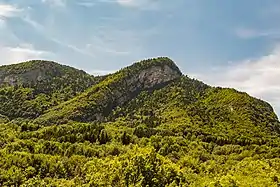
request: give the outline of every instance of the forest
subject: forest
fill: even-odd
[[[36,60],[0,67],[0,186],[32,186],[45,187],[68,186],[94,187],[101,186],[126,187],[173,187],[177,186],[204,187],[231,187],[280,186],[280,123],[270,104],[232,88],[213,87],[183,74],[172,60],[166,57],[160,57],[137,62],[112,74],[104,76],[92,76],[81,70],[53,62]]]

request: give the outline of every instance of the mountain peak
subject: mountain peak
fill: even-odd
[[[57,121],[64,121],[69,119],[79,121],[91,121],[104,119],[115,107],[123,105],[143,91],[148,90],[152,90],[164,87],[164,86],[173,81],[180,78],[182,74],[174,62],[167,58],[155,58],[134,63],[134,64],[108,76],[105,80],[89,89],[81,95],[72,100],[67,103],[62,104],[40,117],[39,121],[46,121],[47,123]]]
[[[152,88],[173,80],[179,78],[182,74],[180,70],[172,60],[166,57],[161,57],[157,58],[154,58],[141,61],[137,62],[130,66],[125,68],[119,72],[123,72],[124,74],[128,74],[131,80],[130,81],[143,85],[143,88],[146,89]]]
[[[4,85],[2,84],[14,86],[15,85],[28,85],[42,81],[46,81],[54,78],[55,77],[61,77],[68,73],[66,72],[77,72],[82,74],[86,74],[86,73],[80,70],[64,65],[51,61],[37,60],[31,60],[33,61],[28,61],[16,64],[0,66],[0,85]]]
[[[128,69],[135,70],[142,70],[147,69],[153,67],[163,67],[167,66],[172,70],[178,74],[182,75],[181,71],[175,63],[175,62],[170,59],[171,58],[165,57],[156,57],[158,58],[153,58],[147,59],[140,61],[137,62],[132,65],[125,68],[123,69],[126,70],[130,70]]]
[[[1,162],[0,181],[1,186],[38,186],[42,185],[57,186],[125,186],[206,186],[211,183],[215,186],[233,186],[247,184],[251,186],[277,186],[279,179],[280,124],[270,105],[245,93],[227,88],[212,87],[183,75],[173,61],[165,57],[141,61],[114,73],[100,78],[91,76],[76,69],[50,62],[38,61],[9,66],[0,67],[0,76],[14,76],[20,80],[30,81],[34,72],[48,72],[44,76],[48,78],[30,85],[14,86],[2,84],[0,88],[0,140]]]

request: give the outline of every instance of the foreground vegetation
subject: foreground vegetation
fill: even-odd
[[[127,72],[133,73],[157,65],[168,64],[176,71],[176,67],[166,58],[147,60],[127,68],[107,77],[97,79],[92,77],[89,82],[79,91],[66,98],[64,94],[70,92],[58,92],[73,86],[73,82],[49,92],[44,92],[36,86],[25,85],[17,86],[5,85],[0,92],[0,149],[0,186],[140,186],[199,186],[211,186],[215,187],[226,186],[280,186],[280,151],[279,122],[271,106],[267,103],[233,89],[213,88],[198,81],[184,76],[156,89],[148,90],[142,90],[123,105],[113,107],[99,120],[87,120],[92,111],[104,111],[99,103],[105,104],[111,99],[107,94],[114,93],[114,89],[124,87],[123,83]],[[72,110],[76,105],[76,101],[82,101],[81,105],[91,103],[91,110],[81,110],[82,118],[66,117],[75,115],[77,110]],[[57,119],[55,111],[63,112],[63,120],[58,121],[49,119]],[[84,97],[93,94],[92,98]],[[53,98],[64,98],[58,101]],[[54,92],[59,97],[54,97]],[[65,76],[59,78],[64,80]]]

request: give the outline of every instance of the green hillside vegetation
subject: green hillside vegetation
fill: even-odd
[[[164,67],[165,65],[171,67],[179,76],[181,73],[177,66],[168,58],[160,58],[158,59],[148,60],[142,61],[131,66],[123,69],[112,75],[107,77],[106,79],[92,87],[79,96],[74,98],[67,102],[63,103],[52,109],[47,113],[36,120],[39,123],[45,123],[49,124],[58,123],[64,123],[70,120],[86,122],[91,121],[103,119],[105,116],[106,118],[113,108],[126,102],[133,98],[137,94],[146,89],[144,85],[140,85],[136,86],[133,84],[138,84],[140,81],[137,80],[139,74],[147,69],[155,66]],[[132,78],[136,80],[135,82],[131,82]],[[121,96],[123,102],[118,100]],[[158,86],[163,86],[159,84]]]
[[[182,74],[173,61],[164,57],[141,61],[106,77],[94,77],[76,69],[50,62],[34,61],[8,66],[0,67],[0,76],[18,75],[25,84],[2,84],[0,96],[0,186],[86,186],[143,187],[184,186],[200,187],[210,186],[215,187],[280,186],[280,123],[271,106],[264,101],[252,97],[245,93],[228,88],[212,87]],[[61,72],[51,74],[46,80],[28,83],[29,77],[22,77],[23,72],[29,72],[33,69],[41,69],[46,66],[45,62],[53,67],[52,72]],[[53,85],[47,90],[47,85]]]
[[[0,113],[12,119],[20,117],[27,118],[34,118],[39,116],[45,112],[48,109],[70,99],[86,90],[88,88],[101,81],[105,77],[94,77],[80,70],[53,62],[45,61],[29,61],[23,63],[5,66],[0,66]],[[13,81],[3,81],[7,78]]]

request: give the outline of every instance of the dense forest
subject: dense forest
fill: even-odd
[[[182,74],[174,62],[166,57],[142,60],[113,74],[102,76],[92,76],[83,71],[53,62],[45,61],[31,61],[0,67],[0,186],[36,186],[40,187],[55,186],[78,186],[149,187],[180,186],[203,187],[231,187],[280,186],[280,123],[271,106],[266,102],[231,88],[212,87]]]

